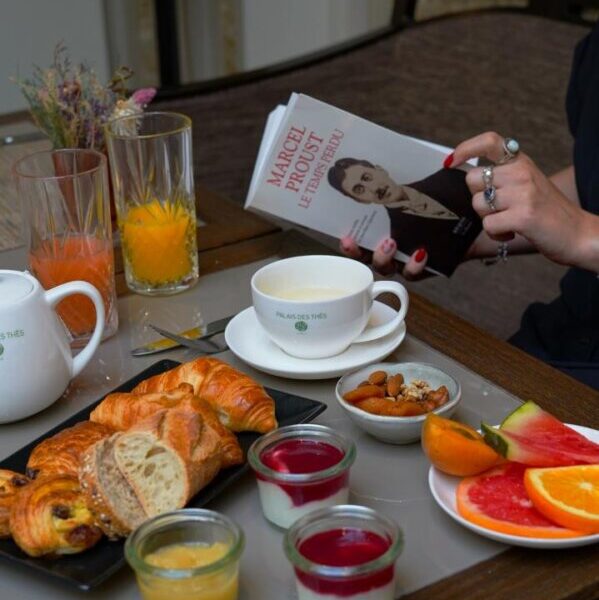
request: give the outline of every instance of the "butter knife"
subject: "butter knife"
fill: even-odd
[[[196,327],[179,333],[178,336],[193,340],[201,340],[209,338],[215,334],[223,332],[229,322],[235,315],[233,315],[211,322],[204,328]],[[180,347],[178,346],[182,345],[170,339],[162,338],[132,350],[131,354],[136,357],[149,355]]]

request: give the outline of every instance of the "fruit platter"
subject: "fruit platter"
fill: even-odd
[[[430,462],[429,487],[436,502],[449,516],[468,529],[493,540],[513,545],[538,548],[563,548],[587,545],[599,541],[599,431],[584,427],[565,424],[532,402],[526,402],[510,414],[497,427],[482,423],[480,432],[464,424],[430,413],[423,426],[422,447]]]

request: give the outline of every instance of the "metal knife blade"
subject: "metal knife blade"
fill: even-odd
[[[200,340],[208,338],[216,334],[224,331],[228,323],[235,315],[233,315],[211,322],[204,328],[196,327],[179,333],[180,336],[191,340]],[[181,346],[177,342],[164,338],[160,338],[142,346],[134,349],[130,352],[134,356],[145,356],[173,349]]]
[[[162,329],[154,325],[150,324],[149,326],[159,334],[178,343],[183,346],[193,349],[208,355],[226,350],[226,346],[222,347],[212,341],[212,339],[200,339],[192,340],[179,336],[176,334]]]

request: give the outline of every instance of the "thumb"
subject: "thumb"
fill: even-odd
[[[428,255],[425,248],[418,248],[410,257],[403,270],[403,275],[406,279],[411,280],[418,279],[423,273],[427,263]]]

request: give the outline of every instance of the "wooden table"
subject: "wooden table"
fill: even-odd
[[[447,311],[412,292],[407,322],[410,334],[522,399],[533,400],[563,420],[599,428],[599,394],[594,391],[471,325]],[[542,551],[514,548],[429,586],[403,597],[407,600],[480,598],[499,600],[537,599],[541,600],[590,599],[599,597],[599,545],[563,551]],[[199,260],[202,275],[267,258],[319,253],[332,253],[330,249],[297,230],[282,231],[258,216],[246,213],[238,206],[206,190],[199,189],[198,215],[208,224],[198,229]],[[13,265],[0,255],[0,266],[18,268],[25,255],[16,253],[12,255]],[[122,262],[116,265],[119,294],[127,293],[122,272]]]

